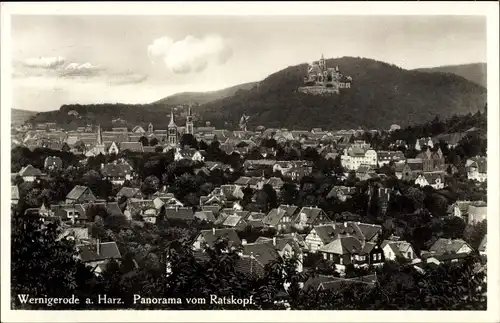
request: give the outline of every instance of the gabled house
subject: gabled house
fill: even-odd
[[[133,198],[140,199],[143,197],[142,194],[141,190],[138,188],[124,187],[123,186],[117,194],[117,199],[119,199],[124,196],[124,197],[129,198]]]
[[[102,273],[111,259],[117,260],[121,260],[121,254],[117,245],[116,242],[101,242],[98,240],[94,243],[89,243],[81,244],[76,246],[78,254],[78,258],[85,263],[88,267],[92,268],[94,273],[98,275]]]
[[[109,146],[108,150],[108,154],[118,154],[120,150],[119,149],[117,143],[113,141]]]
[[[367,242],[376,243],[379,237],[382,233],[382,226],[378,225],[351,221],[347,221],[343,223],[335,223],[335,232],[336,236],[353,236],[362,242]]]
[[[468,243],[461,239],[453,239],[455,240],[450,239],[440,238],[430,247],[429,251],[431,255],[455,254],[470,254],[473,250]]]
[[[182,148],[177,148],[174,154],[174,160],[177,161],[184,159],[200,162],[204,161],[204,156],[197,150],[193,148],[188,148],[180,149]]]
[[[127,203],[124,214],[127,219],[131,220],[135,217],[140,216],[143,221],[155,224],[160,216],[164,205],[163,203],[156,203],[152,200],[143,200],[129,199]]]
[[[317,225],[321,224],[325,224],[331,222],[327,215],[321,208],[315,207],[303,207],[298,213],[293,221],[293,225],[299,228],[311,227]]]
[[[445,188],[444,187],[444,173],[439,171],[437,172],[425,172],[420,174],[415,181],[415,184],[420,186],[421,187],[430,186],[437,190]]]
[[[274,208],[270,210],[268,214],[262,219],[262,223],[266,226],[273,227],[277,228],[279,230],[290,227],[296,214],[298,207],[293,205],[281,205],[277,208]]]
[[[194,213],[194,218],[202,222],[204,222],[213,223],[216,219],[215,215],[214,214],[212,211],[203,211],[203,210]]]
[[[243,217],[236,214],[232,214],[227,216],[222,224],[222,226],[229,228],[231,228],[237,231],[241,231],[245,229],[247,224],[247,223]]]
[[[62,169],[63,164],[61,158],[56,156],[48,156],[50,157],[46,157],[44,161],[44,167],[46,170],[61,169]]]
[[[414,159],[407,159],[407,161],[406,162],[399,173],[398,168],[400,166],[396,166],[396,176],[400,179],[404,181],[410,181],[415,180],[418,176],[420,174],[423,172],[423,163],[422,159],[416,158]]]
[[[125,162],[119,163],[113,163],[102,165],[101,172],[105,179],[108,179],[112,183],[116,185],[122,185],[127,180],[131,180],[133,177],[133,168],[129,164]]]
[[[65,222],[68,221],[73,225],[78,224],[84,224],[90,221],[89,220],[87,213],[88,208],[88,204],[57,204],[55,205],[51,205],[49,213],[55,217],[60,219]]]
[[[228,244],[229,248],[238,248],[242,247],[242,242],[234,229],[226,228],[228,229],[219,229],[214,228],[207,230],[201,230],[197,237],[195,238],[192,246],[194,250],[199,251],[203,251],[205,247],[214,248],[215,244],[218,239],[226,240]]]
[[[312,229],[306,237],[305,240],[309,247],[310,252],[314,253],[319,249],[334,240],[336,236],[335,233],[335,224],[326,224],[324,225],[319,225],[312,228]]]
[[[338,236],[335,240],[320,248],[318,251],[323,257],[326,260],[332,261],[336,268],[340,270],[345,269],[345,266],[351,264],[357,267],[369,265],[376,265],[381,264],[385,261],[382,249],[377,245],[373,243],[363,243],[353,236]]]
[[[466,167],[467,175],[468,179],[477,181],[481,182],[485,182],[487,179],[487,158],[485,157],[475,157],[466,161]]]
[[[336,186],[334,186],[328,194],[326,199],[331,198],[336,198],[343,202],[352,197],[352,195],[357,191],[356,187]]]
[[[45,175],[39,170],[40,169],[34,167],[30,164],[20,170],[18,174],[22,177],[25,182],[33,182],[36,180],[41,179],[39,178]]]
[[[380,167],[384,165],[388,164],[391,162],[397,163],[406,161],[406,159],[404,155],[401,151],[377,151],[378,164],[379,166]]]
[[[399,259],[406,261],[411,262],[418,258],[416,253],[414,249],[411,244],[405,241],[384,240],[381,246],[386,260],[390,260],[395,261]]]
[[[92,202],[96,200],[96,198],[92,191],[91,191],[89,187],[84,186],[76,185],[68,194],[66,197],[66,204],[85,203]]]
[[[416,140],[415,147],[414,145],[415,150],[420,151],[426,147],[432,148],[434,147],[434,143],[431,137],[427,137],[425,138],[421,138]]]

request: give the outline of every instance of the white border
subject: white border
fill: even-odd
[[[2,182],[1,217],[2,284],[1,295],[2,322],[63,322],[76,321],[93,322],[116,321],[124,322],[145,321],[153,322],[170,321],[193,321],[214,322],[259,321],[292,322],[310,321],[323,322],[331,321],[408,322],[438,321],[443,322],[500,322],[498,306],[498,287],[499,283],[498,266],[498,226],[499,195],[498,184],[499,102],[498,98],[499,80],[498,76],[499,40],[498,4],[494,2],[315,2],[284,2],[190,3],[186,2],[168,3],[135,2],[119,3],[94,2],[96,3],[1,3],[1,90],[1,175]],[[255,311],[248,312],[236,311],[95,311],[11,311],[10,306],[10,124],[11,106],[10,71],[10,18],[11,14],[63,15],[205,15],[481,15],[487,17],[488,97],[488,176],[489,180],[488,195],[489,210],[488,229],[488,311],[481,312],[391,311]]]

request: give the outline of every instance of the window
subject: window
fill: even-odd
[[[325,253],[323,253],[323,256],[326,261],[327,259],[327,254]]]
[[[375,254],[373,254],[372,257],[373,261],[374,260],[378,259],[376,257],[378,256]]]

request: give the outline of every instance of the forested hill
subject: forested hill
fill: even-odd
[[[430,72],[449,73],[457,75],[463,77],[468,80],[478,84],[486,88],[487,86],[487,63],[471,63],[473,64],[451,65],[430,68],[426,68],[416,69],[419,71],[426,72]]]
[[[259,126],[310,129],[318,126],[326,129],[365,128],[388,128],[392,123],[404,126],[422,123],[432,120],[437,116],[442,118],[476,112],[482,109],[486,102],[486,89],[457,75],[406,70],[386,63],[364,58],[343,57],[327,60],[327,65],[333,67],[338,65],[341,72],[353,79],[351,89],[346,89],[339,94],[325,97],[298,93],[297,88],[302,85],[307,69],[307,64],[291,66],[273,74],[249,89],[240,89],[230,96],[207,103],[195,108],[195,126],[204,125],[207,120],[213,125],[222,128],[235,128],[242,114],[250,115],[249,129]],[[119,117],[129,126],[152,123],[158,129],[167,127],[170,110],[161,102],[143,105],[117,104],[83,105],[64,105],[57,111],[40,113],[30,120],[34,122],[56,122],[68,126],[91,124],[112,125],[112,120]],[[78,111],[79,117],[67,115],[70,110]],[[185,121],[179,115],[176,120],[177,124],[181,124]]]
[[[307,64],[292,66],[269,76],[250,91],[239,91],[233,96],[203,105],[200,110],[206,118],[214,123],[228,121],[236,122],[243,113],[250,115],[252,126],[262,125],[269,127],[303,128],[322,127],[330,129],[356,128],[360,126],[370,128],[387,128],[392,124],[407,125],[421,123],[431,120],[436,116],[447,117],[456,114],[474,113],[483,108],[486,102],[486,89],[461,77],[452,74],[430,73],[403,69],[393,65],[365,58],[343,57],[327,60],[327,65],[333,67],[338,65],[341,72],[352,77],[352,88],[344,90],[338,95],[324,97],[304,94],[296,91],[301,85],[307,70]]]
[[[200,105],[204,104],[220,99],[231,96],[239,90],[249,90],[255,86],[259,82],[252,82],[248,83],[241,84],[220,90],[216,91],[204,92],[184,92],[175,94],[164,98],[154,103],[163,104],[167,107],[182,105]]]

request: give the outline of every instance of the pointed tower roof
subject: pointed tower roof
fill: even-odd
[[[174,121],[174,117],[173,110],[171,110],[170,123],[169,121],[168,127],[176,127],[176,125]]]
[[[188,116],[192,116],[191,106],[190,108],[189,106],[188,111]]]

